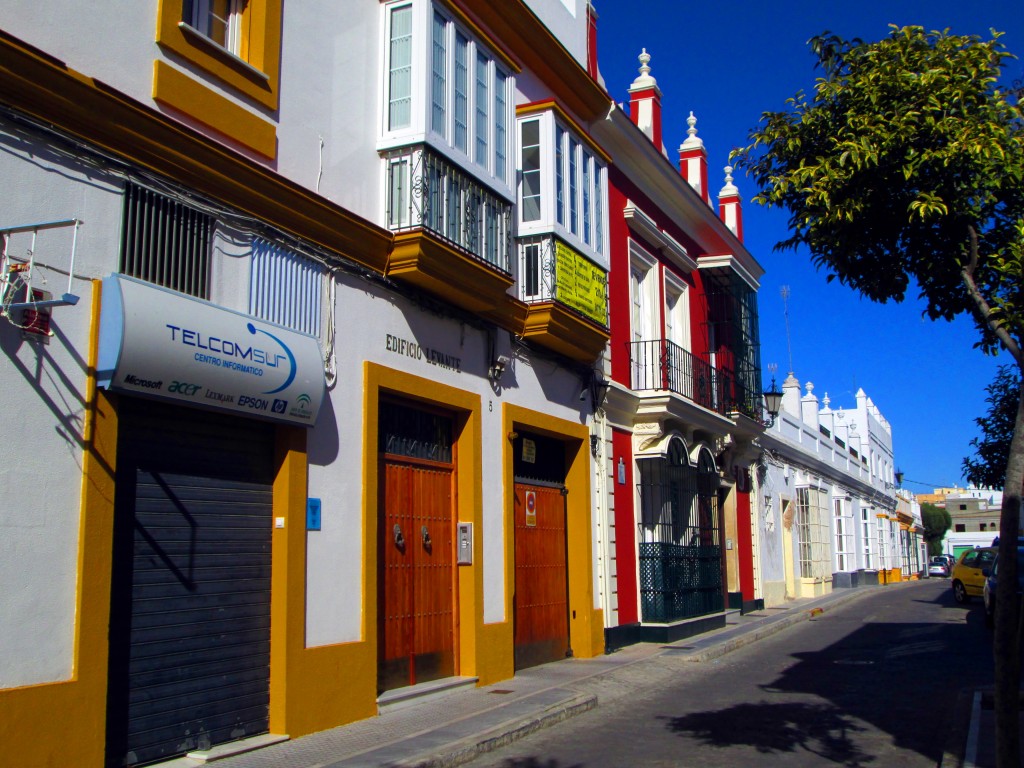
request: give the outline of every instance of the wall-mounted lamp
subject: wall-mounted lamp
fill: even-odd
[[[583,379],[579,398],[580,402],[584,402],[589,394],[592,404],[594,410],[603,406],[610,386],[610,381],[600,377],[596,371],[591,370]]]
[[[491,364],[488,370],[488,376],[492,383],[496,383],[503,375],[511,359],[506,355],[499,355]]]
[[[777,417],[781,410],[783,396],[782,392],[778,390],[774,376],[773,376],[770,389],[763,393],[765,408],[770,418],[765,423],[766,428],[771,428],[774,424]]]
[[[895,479],[897,487],[901,487],[903,482],[904,474],[901,470],[897,469],[895,473]]]

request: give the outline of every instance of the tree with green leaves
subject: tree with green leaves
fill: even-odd
[[[952,526],[952,520],[948,511],[931,503],[921,503],[921,513],[924,532],[923,537],[928,546],[929,557],[942,554],[942,542],[946,534]]]
[[[902,301],[910,289],[918,291],[932,320],[968,314],[977,322],[979,347],[988,353],[1004,352],[1024,371],[1024,120],[1018,94],[999,86],[1004,62],[1011,56],[994,30],[989,39],[894,26],[882,41],[844,40],[828,32],[809,41],[821,72],[811,97],[799,91],[782,111],[766,113],[750,136],[752,144],[733,153],[761,187],[755,201],[787,210],[791,236],[775,247],[810,251],[811,261],[833,278],[877,302]],[[995,627],[997,759],[999,768],[1019,765],[1018,689],[1020,680],[1015,536],[1005,535],[1000,538],[1000,577],[997,591]],[[1019,530],[1022,485],[1024,480],[1024,402],[1018,387],[1013,432],[1007,459],[1001,523],[1003,533]]]
[[[986,389],[989,409],[986,415],[974,419],[983,434],[970,440],[975,455],[964,458],[962,465],[965,479],[970,483],[980,488],[1002,488],[1005,483],[1005,475],[1014,428],[1019,396],[1021,389],[1021,378],[1019,372],[1009,365],[1000,365],[994,380]]]

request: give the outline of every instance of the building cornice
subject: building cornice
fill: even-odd
[[[671,218],[674,223],[696,242],[702,253],[731,256],[757,282],[764,270],[742,243],[726,226],[711,207],[705,203],[672,163],[616,104],[609,104],[605,119],[594,123],[591,133],[612,158],[613,165],[642,190],[657,208]]]
[[[69,68],[66,64],[0,30],[0,104],[146,170],[165,176],[293,235],[341,255],[382,274],[393,242],[392,234],[248,158],[104,84]]]
[[[500,41],[507,52],[551,91],[559,102],[584,122],[595,120],[605,113],[611,98],[601,85],[596,82],[522,0],[504,0],[498,3],[487,0],[446,0],[448,5],[487,31],[491,37]]]

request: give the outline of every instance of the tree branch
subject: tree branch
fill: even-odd
[[[984,322],[993,332],[1016,362],[1020,369],[1024,371],[1024,355],[1019,344],[1007,330],[1002,322],[992,317],[993,313],[991,307],[982,295],[974,280],[974,273],[979,260],[979,252],[977,234],[973,225],[968,225],[970,245],[970,258],[968,263],[961,268],[961,276],[969,295],[974,302]]]

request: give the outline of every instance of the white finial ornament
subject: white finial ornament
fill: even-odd
[[[688,136],[679,149],[683,150],[703,147],[703,141],[697,135],[696,123],[697,119],[691,110],[687,121],[688,127],[687,132]]]
[[[651,60],[651,55],[647,53],[646,48],[643,48],[641,54],[637,57],[641,64],[638,70],[639,74],[632,84],[630,90],[632,91],[650,88],[657,87],[656,79],[650,75],[651,69],[649,63]]]
[[[725,183],[720,193],[720,195],[738,194],[738,188],[733,183],[733,178],[732,173],[734,169],[730,164],[724,167],[725,177]]]

